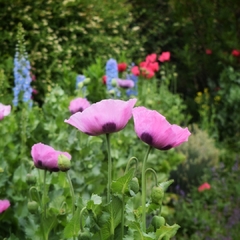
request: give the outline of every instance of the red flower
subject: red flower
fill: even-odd
[[[143,76],[149,79],[153,77],[154,75],[154,71],[151,71],[153,70],[149,68],[145,68],[141,70],[144,70],[142,72],[142,76]]]
[[[119,63],[118,66],[118,71],[120,72],[124,72],[127,68],[127,64],[123,62],[124,63]]]
[[[212,50],[210,49],[206,49],[205,52],[207,55],[211,55],[212,54]]]
[[[240,56],[240,50],[238,50],[234,49],[231,54],[236,57]]]
[[[159,66],[158,62],[153,62],[155,63],[149,63],[149,66],[148,67],[154,72],[158,71],[159,70]]]
[[[155,62],[157,57],[157,54],[153,53],[154,54],[151,54],[146,57],[146,61],[149,62]]]
[[[209,183],[206,182],[204,183],[200,186],[198,188],[199,193],[200,192],[211,189],[211,187]]]
[[[161,62],[169,61],[170,59],[170,52],[164,52],[159,56],[158,60]]]
[[[132,67],[131,71],[134,75],[139,76],[140,72],[138,66],[133,66],[135,67]]]
[[[105,74],[102,78],[102,83],[105,84],[106,84],[106,82],[107,76]]]

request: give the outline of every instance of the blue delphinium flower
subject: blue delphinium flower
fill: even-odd
[[[81,93],[84,98],[85,96],[87,91],[86,86],[85,87],[83,83],[81,86],[80,87],[80,83],[81,83],[85,82],[83,81],[87,78],[83,75],[77,75],[76,80],[76,89],[81,89]]]
[[[117,88],[112,85],[112,80],[114,79],[118,79],[118,68],[117,61],[114,59],[109,59],[106,64],[106,82],[107,90],[115,93],[115,95],[119,97],[120,96],[120,92]]]
[[[17,106],[19,101],[19,95],[22,91],[23,93],[23,102],[29,102],[29,106],[32,106],[32,102],[31,98],[32,94],[32,89],[31,84],[30,86],[32,80],[30,74],[30,70],[31,68],[30,63],[27,59],[27,53],[19,55],[19,54],[20,53],[16,52],[14,60],[14,70],[13,68],[14,76],[14,80],[15,86],[13,89],[14,96],[13,103],[14,106]]]
[[[127,74],[127,77],[125,78],[132,80],[134,83],[134,87],[130,89],[126,90],[126,93],[128,97],[132,96],[130,95],[137,96],[138,92],[138,87],[137,85],[138,81],[138,77],[136,75],[132,74]]]

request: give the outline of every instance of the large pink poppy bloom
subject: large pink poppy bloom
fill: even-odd
[[[151,53],[153,54],[149,54],[146,58],[147,63],[148,62],[152,62],[152,63],[156,61],[157,55],[156,53]]]
[[[134,82],[131,80],[127,79],[125,80],[121,79],[117,79],[117,83],[118,87],[125,88],[133,88],[134,86]]]
[[[177,146],[184,142],[188,141],[188,137],[192,134],[189,132],[188,128],[184,128],[184,129],[177,125],[172,125],[166,120],[167,119],[155,110],[150,110],[144,107],[137,107],[133,109],[133,115],[134,125],[135,131],[138,137],[144,142],[151,146],[160,150],[167,150]]]
[[[87,99],[83,98],[75,98],[77,99],[73,99],[70,103],[69,107],[69,111],[73,114],[77,112],[81,112],[85,110],[85,109],[91,105],[88,101]]]
[[[170,59],[170,52],[164,52],[159,56],[158,60],[161,62],[169,61]]]
[[[0,215],[2,213],[9,208],[10,204],[9,200],[0,200]]]
[[[52,147],[41,143],[38,143],[33,145],[31,151],[31,155],[33,159],[35,167],[42,169],[48,170],[52,172],[57,172],[60,170],[58,166],[58,159],[60,155],[63,155],[69,159],[69,161],[71,160],[71,156],[69,153],[65,152],[58,151],[53,148]]]
[[[6,116],[10,114],[11,110],[11,106],[9,105],[5,105],[1,103],[0,104],[0,120],[1,120]]]
[[[133,66],[131,70],[132,74],[134,74],[135,76],[139,76],[140,75],[140,71],[138,67],[139,66],[134,66],[134,68]]]
[[[131,99],[127,101],[109,99],[103,100],[94,104],[93,104],[82,112],[75,113],[67,120],[65,122],[75,127],[81,131],[89,135],[96,136],[102,134],[117,132],[121,130],[125,127],[129,120],[132,116],[132,109],[135,104],[137,100],[135,99]]]

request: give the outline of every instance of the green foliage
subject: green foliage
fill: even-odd
[[[174,214],[169,221],[172,222],[178,222],[181,227],[176,235],[176,239],[191,239],[198,240],[207,238],[214,239],[238,239],[240,233],[239,230],[239,204],[240,188],[238,184],[239,180],[239,162],[235,155],[231,162],[234,163],[227,165],[221,164],[219,168],[206,169],[206,172],[201,182],[209,182],[211,189],[199,192],[195,186],[187,196],[188,197],[173,200],[175,210]]]
[[[123,51],[130,55],[138,50],[140,46],[140,40],[131,40],[139,38],[138,31],[132,28],[131,24],[133,20],[131,12],[132,7],[126,0],[116,1],[78,0],[57,2],[49,0],[42,4],[42,1],[17,1],[12,0],[7,3],[1,0],[1,11],[2,20],[0,25],[1,35],[0,42],[2,46],[0,53],[1,57],[0,64],[9,58],[13,58],[16,41],[16,25],[21,22],[23,27],[26,31],[26,47],[32,68],[32,72],[36,75],[37,80],[34,84],[40,93],[35,99],[39,101],[44,101],[44,94],[50,91],[56,83],[65,88],[67,76],[69,82],[75,82],[75,78],[74,73],[82,73],[83,69],[89,65],[93,59],[101,57],[105,61],[111,56],[116,56]],[[6,72],[8,81],[12,82],[12,72]]]
[[[191,136],[186,144],[178,147],[178,150],[182,152],[186,156],[186,160],[181,163],[177,166],[177,169],[171,172],[171,178],[175,179],[174,186],[178,185],[183,190],[188,190],[191,185],[198,186],[200,183],[200,178],[202,177],[205,168],[209,168],[217,166],[219,159],[220,155],[220,151],[215,145],[215,141],[211,138],[209,136],[207,132],[200,129],[195,125],[190,128]]]

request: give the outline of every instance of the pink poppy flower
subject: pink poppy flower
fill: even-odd
[[[35,167],[48,170],[52,172],[57,172],[60,170],[58,164],[58,159],[60,155],[64,155],[67,159],[71,160],[71,156],[69,153],[65,152],[58,151],[53,148],[52,147],[41,143],[38,143],[33,145],[31,151],[31,155],[33,159]]]
[[[154,71],[151,70],[153,69],[147,68],[143,69],[142,70],[142,76],[147,78],[148,79],[152,78],[155,74],[154,75]]]
[[[6,116],[10,114],[11,110],[11,106],[9,105],[5,105],[1,103],[0,104],[0,120],[1,120]]]
[[[137,107],[133,109],[133,115],[134,125],[135,131],[138,137],[144,142],[151,146],[160,150],[167,150],[174,147],[178,146],[184,142],[188,141],[188,137],[192,134],[189,132],[188,128],[184,128],[184,129],[177,125],[171,125],[166,119],[166,118],[156,111],[148,109],[144,107]]]
[[[138,66],[133,66],[135,67],[132,67],[131,71],[134,75],[139,76],[140,74],[140,72]]]
[[[159,66],[158,62],[153,62],[155,63],[149,63],[148,68],[149,68],[154,72],[158,71],[159,70]]]
[[[118,87],[125,88],[133,88],[134,86],[134,82],[131,80],[129,80],[117,79],[117,83]]]
[[[119,63],[118,66],[118,71],[120,72],[124,72],[127,68],[127,64],[123,62],[124,63]]]
[[[0,200],[0,214],[7,210],[9,208],[10,204],[9,200]]]
[[[231,54],[236,57],[240,56],[240,50],[238,50],[234,49]]]
[[[158,60],[161,62],[169,61],[170,59],[170,52],[164,52],[159,56]]]
[[[81,112],[85,110],[85,109],[91,105],[88,101],[87,99],[83,98],[75,98],[77,99],[73,99],[70,103],[69,107],[69,111],[73,114],[77,112]]]
[[[102,134],[117,132],[121,130],[125,127],[129,120],[132,116],[132,109],[135,104],[137,100],[135,99],[131,99],[127,101],[109,99],[103,100],[94,104],[93,104],[82,112],[78,112],[72,115],[69,119],[64,121],[65,122],[75,127],[81,131],[89,135],[96,136]]]
[[[146,61],[149,62],[155,62],[157,58],[157,54],[153,53],[154,54],[150,54],[146,57]]]
[[[212,54],[212,50],[210,49],[206,49],[205,52],[207,55],[211,55]]]
[[[206,182],[204,183],[200,186],[198,187],[198,191],[201,192],[205,190],[207,190],[211,189],[211,187],[209,183]]]

